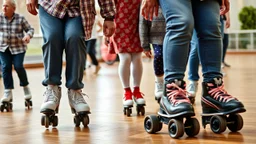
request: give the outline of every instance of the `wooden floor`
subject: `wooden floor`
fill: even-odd
[[[62,88],[62,96],[59,114],[59,125],[55,128],[50,127],[48,130],[40,124],[41,116],[40,112],[40,107],[43,100],[43,93],[45,89],[41,84],[41,80],[43,79],[44,73],[42,68],[34,69],[27,69],[31,89],[33,96],[33,103],[34,105],[32,110],[27,110],[24,108],[23,91],[19,86],[16,73],[14,73],[15,85],[13,106],[14,104],[13,112],[0,112],[0,144],[35,144],[48,143],[75,144],[79,143],[108,144],[137,143],[167,143],[174,144],[189,143],[193,144],[200,143],[215,144],[219,143],[226,144],[232,143],[243,144],[256,144],[256,55],[227,55],[227,62],[231,63],[232,68],[226,68],[225,86],[228,91],[242,101],[247,109],[246,113],[241,114],[244,120],[244,127],[240,132],[232,133],[227,129],[223,134],[214,134],[210,129],[208,124],[206,129],[202,128],[200,115],[201,111],[200,96],[197,97],[195,106],[196,116],[200,123],[201,128],[199,133],[196,137],[190,138],[185,135],[179,139],[172,139],[168,134],[167,127],[165,124],[162,130],[156,134],[149,134],[145,132],[143,124],[144,116],[137,116],[135,112],[135,106],[133,109],[133,113],[131,117],[127,117],[123,115],[122,98],[123,91],[119,79],[117,71],[118,62],[111,66],[103,64],[98,76],[92,75],[92,68],[87,70],[87,73],[83,80],[85,84],[85,88],[83,90],[90,98],[84,97],[91,107],[90,122],[88,128],[80,127],[75,127],[73,123],[73,116],[68,105],[67,91],[63,83]],[[146,115],[151,114],[155,114],[158,110],[158,105],[154,99],[154,76],[152,66],[152,61],[143,60],[144,72],[141,86],[141,90],[145,94],[145,98],[147,103],[146,110]],[[2,97],[3,89],[3,83],[0,79],[0,92]]]

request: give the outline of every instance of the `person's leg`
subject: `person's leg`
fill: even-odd
[[[44,94],[45,98],[45,99],[41,107],[41,113],[58,112],[58,108],[61,96],[61,88],[58,86],[61,85],[62,60],[64,45],[64,23],[62,19],[59,19],[50,15],[40,6],[39,7],[40,26],[43,36],[43,38],[44,42],[42,47],[43,53],[43,57],[45,73],[45,78],[42,83],[43,83],[43,85],[47,86],[47,88]]]
[[[132,72],[133,84],[134,88],[133,93],[135,102],[140,105],[144,105],[145,103],[145,101],[140,90],[141,79],[142,77],[143,69],[141,53],[132,53],[131,56]]]
[[[12,101],[12,90],[14,87],[13,83],[12,68],[12,55],[9,50],[8,48],[5,52],[0,52],[0,57],[2,64],[2,70],[4,86],[4,94],[2,98],[1,97],[1,102],[8,102]]]
[[[190,49],[188,61],[188,75],[189,85],[187,86],[187,90],[189,94],[189,97],[195,97],[197,92],[198,87],[199,73],[198,75],[199,65],[198,48],[198,43],[197,34],[195,30],[193,32],[192,39],[190,43]],[[195,99],[191,99],[192,101],[191,100],[192,104],[194,102],[193,100]]]
[[[83,82],[82,81],[83,77],[83,73],[86,59],[86,47],[84,39],[84,32],[82,23],[82,19],[79,15],[79,17],[69,18],[71,17],[65,17],[65,32],[64,36],[65,42],[66,64],[66,86],[68,90],[69,103],[74,114],[75,113],[82,113],[91,111],[89,106],[86,102],[83,97],[82,90],[81,90],[84,86]]]
[[[224,33],[223,42],[223,51],[222,64],[223,62],[224,66],[229,67],[231,66],[225,62],[225,58],[228,46],[229,42],[229,34]]]
[[[132,94],[130,86],[130,77],[131,61],[132,57],[130,53],[120,53],[118,54],[120,59],[118,70],[120,79],[125,92],[124,91],[123,104],[125,106],[132,106],[133,104],[132,98]]]
[[[20,86],[22,86],[24,90],[24,98],[27,100],[32,98],[32,96],[29,88],[28,85],[29,84],[26,71],[23,65],[25,55],[25,51],[24,53],[16,54],[18,55],[13,55],[13,63],[15,71],[16,71],[20,81]]]
[[[164,84],[163,79],[164,72],[163,65],[163,45],[159,45],[153,44],[154,54],[154,65],[155,81],[155,98],[156,100],[160,100],[160,99],[163,94],[163,82]]]
[[[96,57],[96,49],[95,51],[97,39],[95,38],[96,39],[91,39],[85,42],[87,42],[86,44],[87,52],[89,55],[92,61],[92,64],[95,65],[95,70],[94,74],[97,74],[101,67],[99,65],[98,61]]]
[[[199,54],[202,65],[203,71],[203,75],[204,77],[202,85],[202,96],[201,100],[202,108],[204,114],[221,113],[225,113],[227,114],[233,112],[245,112],[244,105],[235,98],[228,94],[224,88],[221,71],[220,73],[221,67],[222,40],[220,26],[219,12],[220,6],[217,0],[212,0],[210,1],[202,1],[204,2],[197,1],[193,1],[193,6],[195,22],[195,28],[198,34],[199,44]],[[204,16],[207,15],[207,17]]]
[[[171,0],[167,1],[163,0],[159,0],[160,5],[162,9],[166,22],[166,33],[163,45],[164,70],[165,78],[164,93],[161,99],[160,104],[160,113],[164,113],[177,116],[190,113],[194,114],[193,107],[189,100],[186,96],[185,88],[185,84],[184,80],[183,80],[187,62],[190,42],[194,25],[192,10],[191,0]],[[176,98],[178,94],[179,98]]]

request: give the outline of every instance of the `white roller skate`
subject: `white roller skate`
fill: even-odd
[[[27,86],[23,88],[24,92],[25,106],[25,108],[26,106],[29,110],[31,106],[32,108],[32,100],[31,102],[32,97],[31,92],[29,88],[29,86],[28,88]]]
[[[195,99],[198,88],[198,81],[190,81],[188,87],[187,86],[188,97],[193,105],[195,103]]]
[[[56,85],[53,86],[48,86],[44,94],[45,99],[44,100],[43,104],[41,106],[41,110],[40,112],[44,114],[46,114],[41,117],[41,125],[46,127],[47,128],[51,125],[55,127],[58,125],[58,118],[55,114],[59,113],[58,112],[59,105],[61,97],[61,88]]]
[[[81,121],[84,126],[85,128],[89,123],[89,118],[88,114],[90,114],[90,108],[88,104],[86,102],[83,97],[85,94],[82,93],[82,90],[68,90],[68,94],[69,102],[71,108],[72,114],[73,112],[75,114],[74,119],[74,123],[76,127],[80,126]]]
[[[12,90],[10,89],[5,89],[4,91],[4,95],[1,99],[1,103],[0,110],[2,113],[4,110],[4,108],[7,112],[12,111],[12,106],[13,108],[12,101],[13,95],[12,94]]]
[[[143,115],[145,114],[145,110],[144,106],[146,105],[145,99],[143,98],[144,94],[140,92],[139,88],[135,88],[133,94],[133,98],[136,104],[136,107],[137,115],[141,115],[139,114]]]
[[[124,115],[130,116],[132,114],[132,110],[133,104],[132,95],[133,95],[131,91],[129,90],[130,91],[126,91],[123,98],[123,104],[124,110],[123,108]]]
[[[155,99],[159,104],[162,94],[163,96],[163,82],[155,82]]]

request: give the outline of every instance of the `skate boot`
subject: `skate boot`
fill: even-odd
[[[190,81],[190,82],[187,89],[188,95],[187,93],[189,100],[190,98],[191,103],[194,104],[195,103],[195,99],[198,88],[198,81]]]
[[[184,132],[189,136],[194,136],[198,134],[200,129],[200,126],[198,121],[196,118],[192,118],[192,116],[195,116],[194,110],[192,105],[189,99],[187,98],[185,88],[185,83],[183,80],[179,80],[175,79],[176,80],[166,82],[164,86],[164,93],[160,101],[160,109],[158,113],[158,116],[154,115],[150,115],[145,118],[144,121],[144,126],[145,130],[149,133],[154,133],[160,131],[162,128],[162,123],[168,124],[168,128],[169,134],[172,138],[178,138],[183,136]],[[185,123],[183,123],[183,118],[186,118]]]
[[[202,110],[203,111],[202,116],[202,122],[204,129],[208,123],[209,125],[210,123],[211,129],[214,133],[221,133],[225,131],[227,126],[232,132],[235,132],[241,130],[243,126],[243,121],[242,117],[238,114],[236,113],[241,113],[246,111],[243,104],[234,97],[229,94],[224,90],[224,86],[223,82],[221,78],[214,78],[212,81],[208,82],[203,82],[202,85],[202,96],[201,100]]]
[[[125,88],[125,91],[123,99],[123,104],[124,110],[123,108],[124,115],[130,116],[130,114],[132,114],[133,101],[132,98],[132,93],[130,88]]]
[[[42,105],[41,106],[41,110],[40,112],[44,114],[41,118],[41,125],[46,127],[47,129],[51,124],[54,128],[55,127],[58,125],[58,117],[54,114],[57,114],[58,113],[59,105],[61,97],[61,88],[56,85],[52,86],[48,85],[48,86],[44,94],[44,101]]]
[[[69,102],[71,109],[72,113],[74,113],[75,114],[74,119],[74,123],[76,127],[79,127],[80,125],[81,122],[84,126],[85,128],[89,123],[89,118],[88,114],[90,114],[90,108],[88,104],[86,102],[83,97],[85,94],[82,93],[82,90],[68,90],[68,94]]]
[[[155,99],[159,104],[162,94],[163,96],[163,83],[161,82],[155,82]]]
[[[26,107],[29,109],[32,107],[32,103],[31,99],[32,97],[29,87],[25,87],[23,88],[24,92],[25,106]]]
[[[141,113],[142,117],[145,113],[145,109],[144,107],[146,104],[144,97],[143,99],[144,94],[140,92],[140,91],[139,87],[135,87],[134,89],[133,96],[134,102],[136,103],[136,107],[137,115],[140,115]]]
[[[13,106],[12,103],[12,97],[13,99],[12,90],[10,89],[5,89],[4,91],[4,95],[1,99],[1,104],[0,109],[2,113],[5,109],[7,112],[12,111]]]

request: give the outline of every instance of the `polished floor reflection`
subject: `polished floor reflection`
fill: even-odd
[[[231,68],[225,68],[225,86],[228,92],[239,98],[245,105],[248,112],[241,114],[244,120],[244,127],[240,132],[232,133],[227,129],[223,134],[214,134],[210,129],[208,124],[206,129],[202,128],[200,115],[201,111],[200,96],[197,97],[195,104],[196,116],[200,123],[201,128],[199,133],[196,137],[190,138],[185,135],[179,139],[172,139],[168,134],[167,127],[165,124],[162,130],[156,134],[150,134],[146,133],[143,126],[144,116],[137,116],[135,108],[133,106],[133,113],[131,117],[127,117],[123,115],[122,98],[123,91],[119,79],[117,71],[118,62],[111,66],[102,64],[102,68],[97,76],[93,75],[93,68],[88,69],[86,74],[83,80],[85,84],[84,92],[89,96],[85,98],[91,107],[90,122],[89,127],[75,127],[73,123],[73,116],[68,104],[67,91],[64,86],[65,82],[65,75],[63,74],[62,98],[59,113],[59,125],[55,128],[50,127],[49,130],[41,126],[41,122],[40,106],[43,100],[43,93],[45,89],[41,84],[44,75],[42,68],[32,69],[27,69],[31,89],[33,96],[33,109],[29,110],[25,109],[23,97],[23,90],[19,85],[16,73],[13,73],[15,82],[15,88],[13,92],[14,97],[13,102],[13,112],[0,112],[0,144],[28,144],[59,143],[64,144],[91,143],[96,144],[100,143],[109,144],[132,143],[163,143],[178,144],[189,143],[193,144],[200,143],[214,144],[218,143],[227,144],[256,144],[256,117],[255,119],[256,112],[256,95],[255,91],[256,83],[256,55],[227,55],[227,62],[231,64]],[[141,86],[141,90],[145,94],[145,98],[147,103],[146,110],[146,115],[158,112],[158,105],[154,98],[154,78],[152,66],[152,61],[144,60],[144,73]],[[0,92],[2,97],[3,89],[3,83],[0,79]]]

